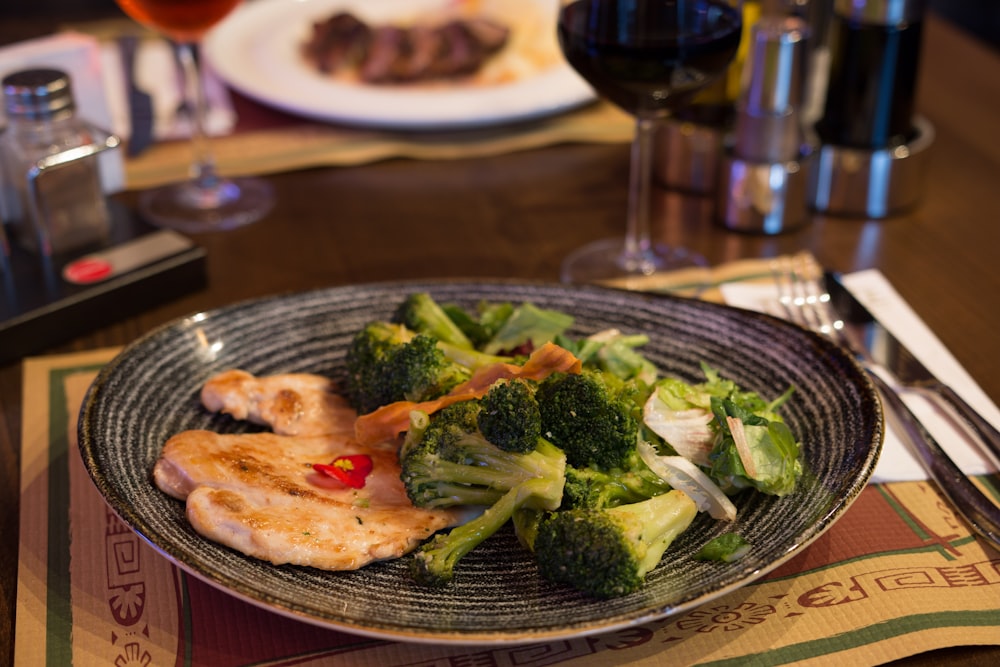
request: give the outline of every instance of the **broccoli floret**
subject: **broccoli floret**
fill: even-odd
[[[541,575],[548,580],[569,585],[590,595],[600,598],[616,597],[636,591],[642,586],[647,573],[659,563],[664,553],[677,536],[689,527],[697,512],[694,502],[683,492],[674,490],[644,501],[603,510],[579,509],[554,512],[541,522],[534,543],[535,555]]]
[[[541,415],[542,435],[566,452],[568,464],[577,467],[594,467],[605,470],[628,467],[636,452],[639,424],[637,413],[640,408],[630,390],[632,385],[610,377],[602,372],[584,370],[581,374],[553,374],[541,382],[536,393]]]
[[[484,354],[476,350],[443,342],[427,334],[418,333],[401,324],[384,321],[372,321],[355,335],[346,352],[345,363],[347,372],[346,395],[358,412],[364,414],[386,404],[403,400],[418,402],[438,398],[469,378],[479,368],[500,362],[509,362],[510,358]]]
[[[430,418],[416,410],[411,415],[411,424],[400,452],[401,477],[411,501],[419,507],[444,507],[458,505],[490,505],[509,490],[528,480],[545,478],[558,488],[558,496],[546,502],[547,509],[558,507],[564,480],[565,457],[561,450],[539,437],[532,451],[525,453],[506,452],[487,440],[479,430],[477,423],[481,408],[478,400],[469,400],[448,405]]]
[[[582,468],[567,465],[563,499],[560,509],[600,509],[639,502],[671,490],[671,486],[650,470],[636,454],[632,464],[626,469],[615,469],[606,471],[588,467]]]
[[[401,324],[414,332],[427,335],[439,341],[462,348],[473,349],[473,344],[462,330],[449,316],[440,304],[428,292],[416,292],[408,295],[397,307],[391,319],[393,323]]]
[[[478,427],[486,439],[504,451],[524,453],[532,451],[541,435],[541,419],[539,407],[535,397],[535,385],[524,379],[496,382],[481,399],[482,408],[478,416]]]
[[[495,532],[522,509],[553,510],[559,506],[563,492],[565,461],[563,452],[542,438],[538,438],[534,449],[528,453],[505,452],[485,439],[477,426],[477,418],[481,409],[478,401],[470,400],[453,404],[439,411],[431,418],[417,411],[411,412],[411,425],[400,453],[401,477],[411,501],[419,507],[445,507],[467,505],[486,505],[486,509],[480,516],[446,533],[438,534],[414,553],[412,573],[417,582],[439,586],[452,578],[454,566],[462,557]]]
[[[417,334],[403,326],[374,320],[355,335],[346,353],[345,364],[347,370],[346,393],[353,406],[362,414],[370,412],[380,406],[400,400],[422,401],[439,397],[471,376],[470,368],[447,357],[445,352],[432,337]]]

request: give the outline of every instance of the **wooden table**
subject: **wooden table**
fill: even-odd
[[[393,160],[360,167],[310,170],[272,176],[278,207],[264,221],[239,230],[195,237],[208,253],[208,288],[100,329],[46,352],[67,352],[123,344],[173,318],[248,298],[293,290],[380,280],[431,277],[515,277],[556,280],[561,258],[588,240],[622,233],[628,165],[627,145],[564,145],[491,158],[432,162]],[[810,249],[827,267],[841,271],[878,267],[995,401],[1000,402],[1000,353],[996,345],[1000,328],[1000,274],[996,249],[1000,247],[1000,55],[931,16],[926,26],[917,108],[935,124],[936,136],[923,201],[910,213],[879,221],[816,216],[808,227],[783,237],[746,236],[725,231],[711,224],[708,201],[657,192],[662,237],[705,254],[713,263]],[[21,393],[21,364],[0,367],[0,587],[0,658],[12,663],[17,559]],[[1000,647],[955,649],[916,656],[905,664],[997,664]],[[35,35],[48,28],[44,22],[8,20],[0,30],[0,44]],[[666,228],[666,213],[683,213],[683,223]],[[131,206],[136,194],[124,193],[118,199]]]

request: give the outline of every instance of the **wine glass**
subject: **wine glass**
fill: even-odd
[[[156,30],[173,41],[182,67],[185,83],[185,96],[192,106],[191,142],[194,154],[191,179],[146,191],[139,197],[140,212],[149,222],[157,226],[193,233],[230,229],[257,221],[269,212],[274,202],[273,190],[267,182],[256,178],[224,178],[219,175],[209,148],[205,127],[206,102],[198,51],[202,36],[239,5],[242,0],[116,0],[119,6],[133,19]]]
[[[632,143],[626,231],[625,237],[599,240],[576,250],[563,261],[561,281],[571,283],[607,282],[636,288],[657,272],[708,266],[703,258],[682,248],[653,243],[650,232],[653,134],[657,122],[690,102],[697,92],[725,71],[738,50],[742,29],[742,0],[561,0],[557,26],[560,46],[569,64],[602,96],[636,118],[636,132]]]

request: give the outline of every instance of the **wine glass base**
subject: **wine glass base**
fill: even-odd
[[[657,244],[636,258],[626,255],[624,238],[612,238],[593,242],[574,251],[563,262],[561,270],[561,282],[575,284],[601,284],[630,289],[668,291],[696,295],[706,288],[710,279],[708,262],[699,255],[683,249]],[[669,281],[665,275],[670,272]]]
[[[210,186],[199,185],[195,180],[167,185],[147,191],[139,199],[139,210],[144,219],[152,225],[188,233],[200,233],[227,230],[255,222],[272,210],[274,202],[273,190],[270,184],[263,180],[255,178],[235,178],[231,179],[219,179]]]

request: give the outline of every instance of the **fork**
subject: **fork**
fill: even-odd
[[[1000,509],[961,470],[940,446],[882,375],[888,373],[874,362],[863,345],[853,340],[830,304],[830,297],[822,281],[822,270],[809,253],[794,255],[772,261],[771,271],[777,288],[779,304],[788,320],[828,337],[849,351],[860,364],[875,385],[887,420],[907,446],[920,461],[934,482],[975,532],[990,542],[995,548],[1000,548]]]

